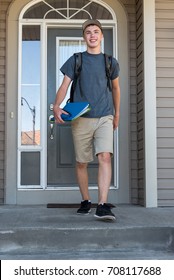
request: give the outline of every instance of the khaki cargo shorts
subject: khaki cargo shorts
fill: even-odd
[[[95,150],[95,155],[96,155],[102,152],[108,152],[112,154],[113,154],[113,117],[114,116],[110,115],[109,116],[105,116],[100,118],[88,118],[80,117],[72,122],[71,124],[72,128],[72,132],[73,138],[76,157],[76,161],[83,163],[85,163],[93,161],[93,146]]]

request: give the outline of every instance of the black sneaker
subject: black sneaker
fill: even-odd
[[[77,214],[88,215],[91,211],[91,202],[87,200],[85,200],[81,202],[81,206],[80,207],[77,211]]]
[[[111,212],[111,208],[114,208],[115,206],[111,204],[107,203],[103,203],[105,204],[99,204],[97,207],[96,212],[94,216],[98,219],[103,220],[107,220],[105,221],[109,220],[111,221],[116,220],[116,219],[115,215]]]

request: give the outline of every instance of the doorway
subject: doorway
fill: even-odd
[[[52,108],[55,98],[55,94],[63,79],[63,75],[59,70],[60,68],[67,59],[76,52],[82,52],[86,50],[86,45],[83,39],[81,29],[66,29],[48,28],[47,43],[47,95],[47,121],[48,119],[47,128],[47,188],[56,188],[58,190],[77,187],[77,183],[75,173],[75,159],[73,143],[70,124],[58,125],[49,122],[49,118],[53,117]],[[89,187],[95,188],[97,191],[97,179],[98,165],[97,158],[93,157],[96,159],[91,163],[90,163],[88,168],[89,180]],[[106,40],[104,40],[102,48],[106,53],[110,53],[112,50],[113,41],[112,37],[112,29],[108,29],[104,31],[104,39],[106,35]],[[113,167],[112,186],[116,188],[116,172],[113,171],[118,169],[115,165],[117,161],[113,161]],[[67,96],[61,107],[65,105],[66,101],[69,97],[69,91]],[[115,147],[117,147],[117,137],[115,137]]]

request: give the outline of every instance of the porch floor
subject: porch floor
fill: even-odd
[[[113,211],[117,217],[117,221],[109,223],[98,221],[94,218],[95,209],[93,208],[91,213],[86,216],[81,216],[76,214],[76,208],[49,208],[45,205],[14,206],[10,205],[0,205],[0,260],[8,259],[12,260],[19,259],[60,259],[64,260],[73,259],[152,259],[174,259],[174,207],[156,208],[144,208],[139,206],[125,205],[118,205]]]

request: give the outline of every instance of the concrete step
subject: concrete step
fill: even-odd
[[[103,230],[95,228],[87,229],[89,230],[84,229],[68,228],[61,229],[55,228],[21,228],[1,232],[0,245],[1,250],[10,251],[10,250],[19,249],[24,248],[22,249],[28,250],[28,248],[33,249],[45,250],[47,249],[54,250],[52,249],[61,250],[94,250],[92,249],[100,250],[105,249],[109,250],[113,249],[117,249],[121,250],[126,248],[130,250],[133,248],[141,249],[158,250],[167,250],[174,251],[174,229],[168,228],[136,228],[120,229],[104,228]]]
[[[76,215],[76,209],[48,209],[44,206],[2,206],[0,209],[0,217],[1,221],[0,228],[0,255],[1,259],[33,259],[45,259],[49,256],[50,259],[104,259],[134,259],[139,258],[174,259],[174,208],[147,209],[137,206],[119,206],[113,210],[117,217],[117,222],[109,223],[98,221],[93,217],[95,210],[88,216],[82,216]]]

